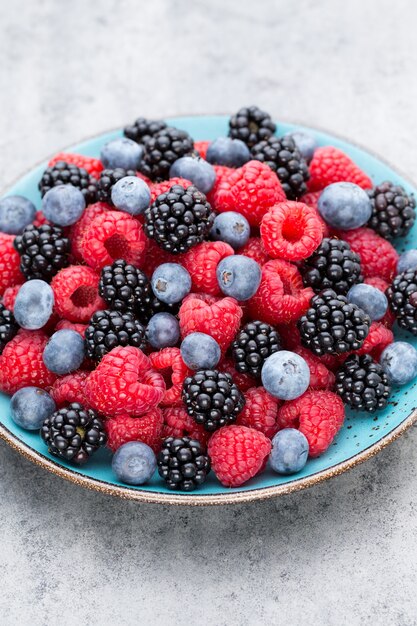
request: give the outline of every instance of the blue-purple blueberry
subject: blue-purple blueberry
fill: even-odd
[[[216,271],[217,280],[221,290],[226,296],[230,296],[240,301],[244,301],[249,299],[257,292],[261,279],[261,269],[258,263],[254,260],[248,257],[241,255],[234,255],[224,258],[218,265]]]
[[[78,188],[70,184],[66,184],[51,188],[44,196],[42,202],[42,210],[46,218],[54,224],[65,227],[73,224],[78,221],[85,209],[86,205],[84,196]]]
[[[154,452],[147,444],[137,441],[131,441],[120,446],[112,458],[112,469],[117,479],[121,482],[131,485],[141,485],[147,483],[152,477],[155,472],[157,465],[156,457]]]
[[[309,133],[302,131],[291,131],[287,133],[284,136],[292,138],[301,155],[308,163],[312,160],[314,153],[318,146],[316,139]]]
[[[215,218],[210,234],[213,240],[225,242],[232,246],[235,250],[240,248],[246,244],[250,236],[250,227],[249,223],[245,217],[239,213],[232,211],[228,211],[218,214]]]
[[[267,358],[262,368],[261,375],[262,383],[266,390],[273,396],[282,400],[292,400],[301,396],[307,389],[310,383],[310,370],[306,361],[299,355],[289,351],[283,350],[275,353]]]
[[[19,389],[11,398],[11,416],[14,422],[22,428],[29,430],[39,430],[46,418],[53,414],[56,409],[55,403],[51,396],[45,390],[32,386]]]
[[[320,195],[318,201],[318,209],[321,216],[330,226],[343,230],[351,230],[362,226],[367,223],[371,216],[372,212],[372,207],[370,199],[365,191],[356,184],[348,182],[338,182],[330,185],[325,188]]]
[[[113,203],[116,208],[131,215],[138,215],[143,213],[149,206],[151,197],[150,190],[147,184],[141,179],[135,176],[126,176],[115,183],[112,188],[111,193],[111,198]]]
[[[140,165],[143,154],[143,147],[132,140],[125,137],[120,137],[105,144],[101,151],[101,160],[104,166],[111,169],[120,168],[127,170],[138,170]]]
[[[162,349],[166,347],[174,346],[178,343],[180,336],[180,331],[178,319],[170,313],[165,312],[161,312],[152,316],[146,329],[146,337],[151,346],[157,349]]]
[[[219,345],[214,338],[207,334],[199,332],[194,332],[186,336],[182,342],[180,348],[182,358],[185,364],[192,370],[209,369],[214,369],[220,361],[221,355],[221,350]]]
[[[370,285],[364,283],[362,284],[357,284],[351,287],[347,294],[347,298],[350,303],[355,304],[370,316],[371,320],[376,321],[382,319],[386,313],[388,308],[388,300],[384,293],[380,290]]]
[[[397,273],[399,274],[409,269],[413,269],[417,268],[417,249],[412,249],[406,251],[400,255],[397,265]]]
[[[42,328],[48,321],[52,313],[54,302],[54,294],[50,285],[44,281],[39,279],[35,279],[26,282],[21,286],[17,294],[14,305],[14,316],[18,324],[23,328],[29,330],[36,330]]]
[[[190,292],[192,283],[190,274],[184,267],[177,263],[165,263],[158,266],[154,272],[151,279],[151,286],[155,296],[164,303],[171,304],[179,302]]]
[[[81,335],[77,332],[71,329],[63,329],[57,331],[51,336],[46,345],[43,354],[43,361],[48,370],[59,375],[64,375],[78,369],[81,365],[85,357],[85,342]]]
[[[9,234],[21,234],[26,226],[34,221],[36,213],[36,206],[28,199],[19,195],[12,195],[0,199],[0,231]]]
[[[277,433],[272,440],[272,447],[269,459],[272,469],[279,474],[288,475],[296,473],[302,470],[307,461],[309,450],[309,446],[308,441],[304,434],[298,430],[293,428],[285,428]]]
[[[169,173],[170,178],[177,177],[186,179],[192,182],[195,187],[205,194],[207,194],[212,188],[216,179],[216,173],[212,165],[202,158],[190,156],[185,156],[176,160],[171,166]]]
[[[392,384],[397,385],[403,385],[408,383],[417,377],[417,350],[409,343],[401,341],[396,341],[386,347],[382,353],[380,359],[380,364],[388,376]]]
[[[240,167],[250,160],[251,156],[248,146],[242,141],[238,139],[233,139],[229,137],[220,137],[209,144],[207,151],[206,158],[209,163],[226,166],[232,168],[236,168]]]

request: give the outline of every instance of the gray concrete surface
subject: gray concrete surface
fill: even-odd
[[[417,537],[417,432],[416,428],[362,467],[313,489],[269,502],[213,509],[169,508],[126,502],[82,490],[33,466],[0,443],[0,623],[4,626],[175,624],[237,625],[286,624],[354,625],[359,624],[409,626],[417,624],[416,569]],[[416,179],[417,160],[416,124],[417,100],[415,26],[417,14],[415,0],[355,0],[241,1],[213,0],[97,0],[0,2],[0,186],[6,185],[46,155],[78,139],[126,123],[141,114],[158,117],[174,113],[233,111],[241,105],[255,103],[280,116],[342,133],[380,153]]]

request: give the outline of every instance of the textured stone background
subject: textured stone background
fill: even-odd
[[[80,489],[46,473],[0,443],[0,570],[3,576],[0,597],[0,624],[11,625],[203,624],[217,626],[308,623],[321,625],[392,624],[399,626],[417,624],[416,573],[417,527],[416,462],[417,429],[413,429],[379,456],[343,476],[308,491],[264,503],[212,509],[166,508],[121,501]],[[410,176],[416,175],[417,151],[415,132],[417,105],[415,22],[417,14],[415,0],[356,0],[240,1],[214,0],[97,0],[93,1],[16,0],[0,4],[0,185],[5,186],[26,169],[54,151],[77,140],[133,120],[138,115],[160,116],[196,112],[231,112],[244,104],[256,103],[280,117],[297,120],[344,134],[380,153]]]

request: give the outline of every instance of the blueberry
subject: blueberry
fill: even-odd
[[[35,279],[27,282],[22,285],[19,290],[16,297],[14,307],[14,315],[17,322],[21,327],[30,330],[34,330],[42,328],[48,321],[52,313],[54,302],[54,294],[50,285],[44,281],[39,279]]]
[[[397,270],[398,274],[399,274],[409,269],[417,268],[417,249],[412,249],[406,251],[400,255],[397,265]]]
[[[150,203],[151,196],[149,188],[145,182],[139,178],[134,176],[126,176],[116,182],[111,191],[111,199],[116,208],[132,215],[137,215],[143,213]]]
[[[282,350],[275,353],[267,358],[262,368],[261,375],[263,385],[268,392],[273,396],[279,399],[286,400],[290,400],[300,397],[307,389],[310,382],[310,370],[305,360],[297,354],[286,350]]]
[[[219,345],[215,339],[209,335],[199,332],[194,332],[185,337],[181,344],[180,350],[183,361],[191,370],[210,369],[214,369],[220,360],[221,354],[221,350]]]
[[[17,195],[4,197],[0,201],[0,231],[9,234],[21,234],[25,227],[29,224],[33,222],[36,214],[36,208],[32,202],[23,196]]]
[[[417,375],[417,350],[410,344],[406,342],[398,341],[387,346],[382,353],[380,359],[380,364],[387,374],[391,382],[396,385],[403,385],[408,383],[414,379]]]
[[[39,430],[43,424],[44,420],[54,413],[56,409],[55,401],[51,397],[45,390],[32,386],[19,389],[11,398],[11,416],[14,422],[19,426],[28,430]]]
[[[388,301],[384,293],[380,290],[368,284],[358,284],[351,287],[347,295],[347,298],[350,303],[355,304],[369,315],[372,320],[380,320],[386,314],[388,307]]]
[[[217,267],[216,273],[219,286],[224,294],[235,298],[239,301],[247,300],[255,294],[259,286],[261,279],[261,269],[258,263],[254,260],[248,257],[240,255],[235,255],[224,258]]]
[[[171,166],[169,173],[170,178],[177,177],[186,179],[192,182],[202,193],[207,194],[213,187],[216,177],[215,171],[211,164],[202,158],[189,156],[185,156],[176,160]]]
[[[285,137],[289,137],[292,138],[303,158],[309,163],[313,157],[314,153],[318,146],[317,142],[314,137],[310,134],[306,132],[302,131],[292,131],[285,134]]]
[[[210,234],[212,239],[222,241],[227,243],[235,249],[238,249],[246,244],[250,236],[250,227],[249,223],[245,217],[239,213],[231,211],[218,214],[214,221]]]
[[[180,334],[179,323],[176,317],[171,314],[165,312],[161,312],[152,316],[148,324],[146,331],[146,336],[148,341],[152,347],[159,349],[170,346],[175,346],[179,340]]]
[[[349,230],[357,228],[367,223],[371,216],[372,212],[372,207],[371,202],[367,194],[362,188],[355,184],[347,182],[334,183],[326,187],[319,196],[318,205],[319,212],[323,218],[330,226],[344,230]]]
[[[250,160],[251,156],[248,146],[242,141],[238,139],[234,139],[227,137],[220,137],[212,142],[209,146],[207,150],[206,158],[208,162],[233,168],[237,168],[240,167]]]
[[[123,137],[107,142],[101,151],[101,160],[105,168],[115,169],[116,168],[122,168],[126,170],[138,170],[143,154],[143,147],[130,139]]]
[[[148,482],[151,478],[156,470],[157,464],[155,453],[147,444],[137,441],[131,441],[120,446],[114,455],[112,461],[112,469],[119,481],[131,485],[141,485]]]
[[[277,473],[287,475],[299,472],[306,465],[309,449],[309,445],[307,439],[303,433],[293,428],[285,428],[277,433],[272,440],[272,449],[270,455],[270,463],[273,470]]]
[[[171,304],[179,302],[191,291],[191,278],[189,272],[179,264],[175,263],[164,263],[157,267],[152,276],[151,281],[151,285],[155,296],[164,303]]]
[[[53,334],[46,345],[43,354],[43,360],[48,370],[59,375],[64,375],[79,368],[83,361],[85,356],[85,344],[84,340],[78,332],[70,329],[62,329]]]
[[[42,210],[46,218],[51,222],[60,226],[68,226],[74,224],[81,216],[86,206],[84,197],[80,189],[69,184],[56,186],[50,189],[43,198],[42,203]]]

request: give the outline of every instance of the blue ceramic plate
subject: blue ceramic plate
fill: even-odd
[[[417,418],[417,393],[414,383],[395,391],[387,408],[376,415],[348,413],[345,425],[328,451],[319,458],[309,461],[302,472],[294,476],[279,476],[268,470],[240,488],[226,490],[212,475],[198,492],[179,494],[167,490],[156,475],[149,485],[138,488],[128,487],[116,481],[110,466],[111,454],[104,450],[95,455],[85,467],[75,468],[49,454],[37,433],[26,431],[15,425],[10,416],[9,398],[0,393],[0,436],[27,457],[58,475],[89,488],[126,498],[152,502],[195,505],[232,503],[267,498],[307,487],[338,474],[375,454],[405,431]],[[334,145],[344,150],[377,183],[387,179],[403,185],[407,191],[417,193],[416,189],[406,180],[388,165],[370,153],[345,141],[320,131],[308,128],[306,130],[314,135],[320,145]],[[168,119],[169,123],[189,132],[195,140],[211,140],[227,134],[228,118],[224,116],[194,116]],[[44,162],[23,177],[9,190],[8,194],[19,194],[29,197],[39,208],[40,196],[36,185],[48,163]],[[121,131],[114,131],[70,147],[67,151],[98,157],[102,146],[108,141],[121,135]],[[417,247],[417,233],[399,244],[399,251],[412,247]],[[296,128],[293,124],[278,123],[279,135]],[[417,340],[407,335],[406,340],[416,344]]]

